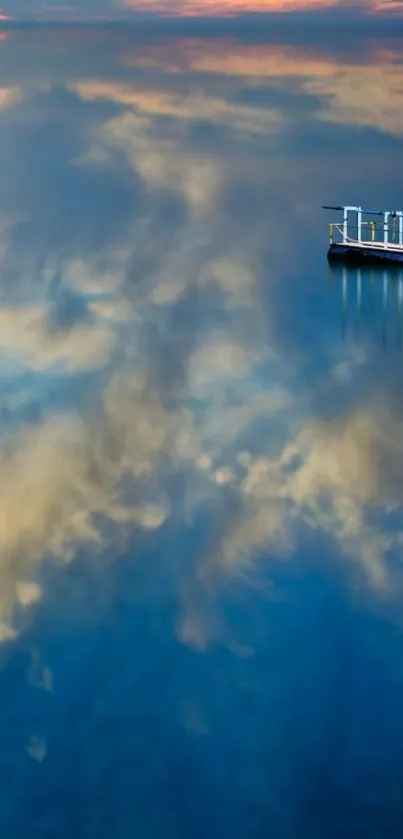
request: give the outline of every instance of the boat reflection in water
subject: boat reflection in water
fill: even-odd
[[[370,329],[371,333],[379,336],[383,347],[401,347],[402,341],[403,293],[403,269],[354,267],[343,264],[329,264],[328,272],[330,290],[337,293],[340,303],[342,335],[345,339],[353,330],[356,340],[360,337],[363,329]]]

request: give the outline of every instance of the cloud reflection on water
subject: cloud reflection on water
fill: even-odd
[[[401,680],[399,631],[401,581],[401,409],[399,356],[384,356],[367,330],[358,345],[341,337],[338,314],[326,287],[324,201],[362,200],[363,204],[397,205],[401,195],[401,60],[397,41],[357,41],[357,49],[253,43],[231,39],[157,39],[141,46],[122,32],[97,34],[17,33],[2,44],[1,182],[0,374],[2,383],[0,454],[1,632],[4,663],[0,720],[7,778],[0,801],[2,835],[77,835],[137,835],[190,836],[319,837],[382,836],[386,818],[398,837],[400,792],[393,800],[393,786],[401,776]]]
[[[377,381],[362,406],[350,390],[344,415],[331,422],[310,412],[308,394],[315,381],[304,382],[302,349],[283,332],[275,311],[301,260],[301,248],[290,251],[290,234],[316,242],[312,228],[324,193],[336,196],[352,175],[328,164],[338,154],[333,125],[359,132],[369,124],[392,154],[382,164],[391,177],[400,147],[389,143],[402,132],[398,116],[401,79],[399,52],[382,47],[365,62],[339,63],[322,50],[253,46],[234,41],[184,40],[119,51],[113,71],[94,79],[81,53],[72,79],[68,74],[53,87],[46,52],[25,84],[7,67],[13,43],[3,45],[3,73],[10,86],[4,89],[3,158],[9,168],[0,190],[4,212],[0,341],[5,420],[1,456],[3,480],[3,613],[6,618],[20,583],[33,582],[43,557],[70,558],[83,541],[102,547],[106,523],[159,528],[170,514],[169,476],[184,473],[186,490],[181,515],[197,517],[197,504],[213,499],[223,523],[211,557],[200,560],[228,570],[256,555],[295,550],[299,522],[332,537],[342,552],[362,562],[374,583],[385,580],[385,556],[402,542],[401,529],[391,534],[371,521],[374,508],[397,509],[400,489],[391,479],[391,465],[401,448],[398,420],[385,402],[378,412]],[[365,191],[372,150],[369,143],[351,153],[360,163],[355,186]],[[315,137],[321,123],[328,124],[325,146],[318,159]],[[28,36],[17,35],[14,44],[23,51]],[[322,379],[333,375],[328,364],[319,374]],[[28,142],[32,145],[24,160],[20,153]]]

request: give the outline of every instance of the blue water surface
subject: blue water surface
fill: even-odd
[[[334,35],[333,27],[260,29],[153,27],[6,29],[1,39],[0,206],[0,652],[0,834],[3,839],[224,839],[401,839],[403,834],[402,403],[402,274],[327,267],[328,221],[322,203],[397,209],[403,204],[403,41],[390,29]]]

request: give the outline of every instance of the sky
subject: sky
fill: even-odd
[[[127,19],[148,15],[155,17],[222,17],[252,14],[289,13],[302,12],[327,13],[336,11],[343,15],[392,15],[399,14],[402,9],[402,0],[3,0],[0,10],[0,19],[25,20],[78,20]]]

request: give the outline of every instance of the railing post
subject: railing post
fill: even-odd
[[[362,209],[360,206],[357,211],[357,240],[360,244],[362,240]]]
[[[345,244],[347,240],[348,226],[348,212],[347,207],[343,207],[343,244]]]
[[[383,229],[384,237],[383,235],[384,246],[387,247],[388,243],[388,227],[390,211],[386,211],[385,213],[384,211],[384,220]]]

